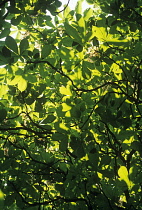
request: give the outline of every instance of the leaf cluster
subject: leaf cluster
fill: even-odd
[[[127,2],[126,0],[116,1],[91,1],[86,2],[96,5],[95,9],[89,8],[82,12],[82,1],[78,1],[76,8],[72,10],[67,6],[63,11],[59,12],[60,2],[53,0],[44,1],[38,0],[13,1],[3,0],[0,4],[1,8],[0,13],[0,67],[0,164],[1,171],[0,196],[0,201],[3,209],[99,209],[126,209],[133,210],[142,208],[141,191],[142,130],[142,75],[141,70],[142,66],[141,13],[141,0]]]

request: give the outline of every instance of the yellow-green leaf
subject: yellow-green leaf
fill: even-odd
[[[126,167],[125,166],[121,166],[118,171],[118,176],[119,174],[120,178],[124,180],[124,179],[128,179],[128,172]]]
[[[20,75],[16,75],[14,79],[7,84],[12,85],[17,85],[18,83],[18,88],[21,92],[25,90],[27,87],[27,81]]]
[[[66,103],[62,103],[62,107],[63,107],[62,111],[65,112],[71,110],[71,106],[67,105]]]
[[[91,16],[92,18],[93,12],[93,10],[91,8],[87,9],[84,13],[84,20],[88,20]]]
[[[72,94],[70,90],[70,86],[67,85],[67,87],[61,86],[63,87],[59,87],[61,88],[59,89],[60,93],[64,95],[68,95],[71,96]]]
[[[92,39],[95,35],[100,41],[105,41],[107,38],[107,33],[105,28],[103,27],[99,27],[93,26],[92,29],[92,33],[91,37]]]
[[[10,85],[14,85],[18,84],[19,80],[20,81],[22,77],[21,75],[16,75],[15,78],[8,83]]]
[[[22,77],[18,83],[18,88],[21,92],[26,90],[27,86],[27,81],[23,78]]]
[[[0,76],[1,76],[5,75],[7,71],[6,70],[5,68],[0,68]]]
[[[124,180],[126,183],[128,187],[128,189],[131,189],[132,188],[134,184],[133,185],[132,181],[129,180],[127,168],[125,166],[121,166],[118,171],[118,174],[120,178],[120,180]]]
[[[0,98],[7,93],[8,89],[8,86],[6,85],[0,85]]]

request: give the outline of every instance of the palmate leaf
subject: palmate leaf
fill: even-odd
[[[120,37],[116,38],[114,38],[112,34],[110,34],[107,32],[105,27],[101,27],[93,26],[92,29],[92,33],[90,37],[90,39],[95,38],[93,37],[97,37],[99,41],[106,42],[111,45],[121,46],[123,45],[125,46],[126,44],[126,47],[129,41],[129,39],[120,39]]]
[[[97,40],[104,41],[107,39],[107,33],[105,28],[103,27],[99,27],[93,26],[92,29],[92,34],[90,38],[91,40],[93,37],[97,37],[99,39]]]

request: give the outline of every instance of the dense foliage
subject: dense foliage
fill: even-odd
[[[0,180],[0,202],[2,209],[34,209],[70,209],[75,210],[126,209],[130,210],[137,209],[142,209],[142,170],[141,166],[142,156],[142,41],[142,0],[97,0],[87,0],[95,9],[87,9],[83,12],[81,8],[82,1],[78,1],[77,5],[74,11],[65,6],[64,10],[60,11],[61,2],[57,0],[1,0],[0,5],[0,87]]]

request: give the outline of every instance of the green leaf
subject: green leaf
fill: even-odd
[[[2,49],[2,52],[3,56],[8,57],[10,58],[11,56],[11,52],[8,48],[4,46]]]
[[[59,145],[59,148],[61,152],[63,152],[67,150],[68,144],[68,139],[67,138],[63,140],[62,139]]]
[[[15,193],[10,194],[12,195],[7,195],[4,201],[4,206],[11,206],[15,201]]]
[[[131,148],[135,150],[140,152],[140,153],[142,157],[142,143],[141,143],[137,141],[133,141],[131,144]]]
[[[64,196],[65,192],[65,188],[63,184],[56,184],[55,187],[57,191],[59,191],[62,196]]]
[[[81,1],[78,1],[75,9],[77,15],[78,14],[82,14],[82,4],[83,0],[79,0]]]
[[[55,132],[57,133],[53,133],[52,137],[54,141],[59,141],[57,140],[66,141],[67,138],[68,140],[68,136],[62,133]]]
[[[88,4],[94,4],[94,0],[86,0]]]
[[[29,43],[27,39],[28,38],[25,38],[21,40],[20,44],[19,48],[20,46],[20,54],[22,54],[27,48],[28,50],[29,44]]]
[[[121,166],[118,171],[118,174],[120,178],[120,180],[124,180],[126,183],[129,189],[131,189],[133,185],[133,183],[129,180],[128,176],[128,172],[126,167],[125,166]]]
[[[109,165],[111,161],[111,157],[107,155],[104,155],[101,159],[101,163],[99,164],[105,165]]]
[[[76,154],[78,158],[81,158],[85,156],[86,154],[82,145],[80,143],[80,145],[76,150]]]
[[[73,150],[77,150],[77,148],[79,148],[81,144],[80,140],[74,136],[71,136],[71,140],[70,145]]]
[[[71,47],[72,45],[73,40],[69,37],[64,37],[62,41],[63,45],[67,47]]]
[[[50,54],[52,49],[51,45],[44,45],[42,48],[41,54],[41,58],[45,58]]]
[[[3,205],[4,195],[2,191],[0,189],[0,204],[1,208]]]
[[[3,84],[1,85],[0,86],[0,97],[5,96],[3,95],[7,94],[8,88],[8,86]]]
[[[92,29],[92,34],[90,38],[91,39],[96,36],[98,39],[98,40],[103,41],[105,41],[107,38],[107,33],[105,28],[103,27],[99,27],[93,26]]]
[[[20,15],[16,16],[18,17],[13,17],[11,20],[11,24],[15,26],[16,26],[21,22],[22,18],[22,16]]]
[[[41,154],[42,160],[46,162],[47,163],[53,162],[52,161],[52,155],[50,153],[46,152],[42,152]]]
[[[81,112],[77,107],[73,107],[70,111],[72,117],[79,118],[81,117]]]
[[[70,91],[70,86],[68,85],[65,87],[63,86],[59,88],[60,93],[64,95],[72,96],[71,89]]]
[[[73,27],[69,24],[65,22],[64,26],[65,24],[65,29],[68,35],[72,37],[80,44],[82,44],[82,40],[78,33],[78,31]]]
[[[16,75],[14,79],[8,83],[10,84],[8,85],[14,85],[18,84],[18,88],[21,92],[26,90],[27,86],[27,81],[20,75]]]
[[[0,35],[0,39],[4,38],[8,36],[10,32],[10,29],[9,28],[5,28],[4,31],[3,29]]]
[[[90,79],[91,77],[91,72],[89,68],[88,67],[88,61],[86,64],[86,61],[83,61],[82,68],[82,76],[86,79]]]
[[[20,81],[18,83],[18,89],[22,92],[26,90],[27,86],[27,81],[23,78],[21,77]]]
[[[93,9],[91,8],[89,8],[85,10],[84,13],[84,20],[87,21],[91,16],[92,18],[93,13]]]
[[[7,111],[4,109],[0,109],[0,122],[1,122],[5,119],[7,115]]]
[[[54,115],[49,115],[47,118],[42,121],[42,124],[52,123],[56,118]]]
[[[6,46],[16,54],[18,54],[18,47],[16,42],[14,38],[10,36],[8,36],[5,41]]]

